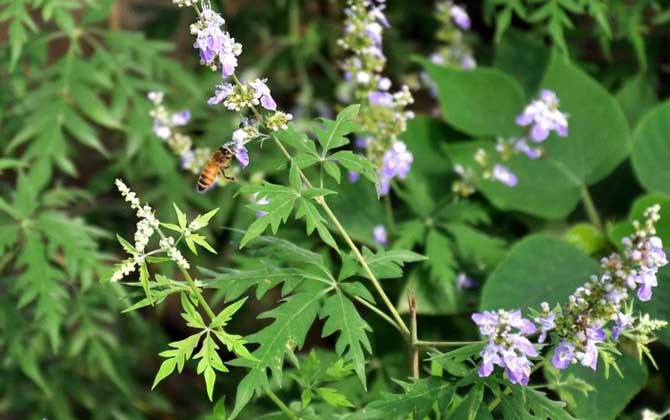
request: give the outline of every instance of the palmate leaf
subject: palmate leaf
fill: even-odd
[[[336,342],[335,349],[338,355],[342,356],[345,361],[352,361],[354,369],[365,389],[366,387],[365,356],[365,351],[372,353],[370,342],[367,335],[372,329],[359,314],[355,306],[347,296],[338,288],[337,291],[326,299],[321,310],[319,315],[322,319],[326,318],[323,330],[322,336],[326,337],[331,335],[340,330],[340,333]]]
[[[280,284],[284,283],[282,290],[282,297],[291,292],[300,282],[306,278],[304,270],[289,268],[278,268],[268,265],[267,267],[251,270],[236,270],[223,267],[216,271],[201,268],[200,271],[212,279],[204,279],[205,287],[217,289],[223,293],[226,302],[237,298],[251,288],[256,287],[256,298],[260,299],[271,289]]]
[[[408,418],[423,419],[432,411],[433,406],[436,402],[441,405],[445,405],[449,402],[447,398],[451,384],[443,381],[435,377],[430,377],[412,382],[407,382],[395,381],[402,387],[404,392],[399,394],[394,394],[384,393],[382,399],[374,401],[369,404],[363,409],[346,417],[346,420],[388,419],[399,420],[405,420]]]
[[[316,281],[313,288],[301,291],[285,299],[281,305],[274,309],[259,315],[259,319],[275,318],[274,322],[262,330],[247,337],[248,343],[258,343],[259,347],[251,355],[259,361],[255,362],[240,358],[234,360],[230,364],[251,369],[238,385],[234,410],[231,414],[231,418],[236,417],[254,395],[261,395],[265,388],[269,386],[268,368],[279,383],[281,380],[284,361],[287,355],[295,360],[293,352],[303,346],[308,331],[318,315],[322,299],[332,288],[322,288]]]
[[[376,184],[378,183],[378,173],[377,169],[373,163],[363,156],[347,150],[341,150],[329,156],[329,160],[338,163],[347,169],[362,175],[372,182]],[[339,179],[335,180],[339,183]]]
[[[304,218],[306,223],[306,230],[308,235],[311,235],[314,230],[316,229],[321,239],[327,244],[339,251],[338,245],[328,229],[326,223],[326,219],[321,215],[316,207],[312,202],[313,201],[303,198],[299,198],[299,206],[296,212],[295,216],[297,219]]]

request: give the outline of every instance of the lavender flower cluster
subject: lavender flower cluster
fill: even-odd
[[[436,6],[436,17],[440,24],[440,28],[436,34],[437,40],[443,44],[439,49],[430,56],[430,60],[434,63],[452,66],[457,66],[463,69],[474,69],[477,65],[472,50],[465,40],[464,32],[469,30],[471,26],[471,20],[467,12],[464,7],[455,4],[449,0],[438,2]]]
[[[626,305],[630,293],[634,293],[640,301],[647,301],[651,299],[653,287],[657,286],[658,269],[668,264],[662,241],[656,234],[655,225],[660,218],[660,206],[656,205],[646,209],[644,223],[633,221],[634,233],[622,240],[624,251],[602,259],[601,264],[603,271],[600,276],[594,276],[570,296],[566,305],[552,310],[546,302],[542,303],[541,310],[532,321],[522,318],[519,311],[504,311],[476,313],[472,315],[473,321],[479,326],[481,334],[488,337],[488,344],[481,353],[482,361],[479,371],[480,376],[490,376],[494,365],[503,367],[510,381],[526,385],[532,364],[526,357],[536,357],[538,352],[524,337],[539,331],[538,344],[544,343],[550,334],[552,344],[556,345],[551,361],[554,368],[565,369],[571,364],[577,363],[595,370],[597,366],[599,351],[608,351],[598,344],[608,342],[615,344],[623,334],[640,346],[653,341],[653,332],[668,323],[650,319],[647,313],[636,318],[632,314],[632,304]]]
[[[516,124],[527,129],[527,136],[519,138],[499,138],[496,145],[496,155],[491,158],[484,149],[480,148],[475,152],[474,159],[479,167],[479,172],[461,165],[455,165],[454,171],[461,178],[453,184],[453,191],[462,196],[468,196],[476,191],[476,183],[480,175],[484,179],[494,180],[511,187],[517,186],[518,177],[506,166],[499,162],[506,161],[513,155],[523,154],[528,158],[534,160],[543,156],[543,149],[536,144],[546,140],[552,131],[556,132],[560,137],[568,137],[568,115],[559,110],[559,101],[554,91],[543,89],[538,99],[531,101],[516,118]]]
[[[210,105],[221,104],[229,110],[239,112],[250,110],[254,118],[243,117],[239,128],[233,132],[231,141],[226,144],[232,145],[236,158],[242,167],[246,167],[250,160],[246,145],[251,141],[265,137],[260,130],[261,126],[272,132],[286,129],[293,118],[291,114],[279,111],[267,83],[267,79],[255,79],[248,82],[241,82],[235,74],[238,64],[238,58],[242,52],[242,46],[227,32],[223,30],[225,19],[213,10],[208,2],[202,1],[199,7],[197,2],[190,0],[173,0],[179,7],[188,6],[194,8],[198,14],[198,20],[190,26],[191,34],[195,35],[196,39],[193,45],[199,52],[201,64],[215,70],[220,70],[223,81],[216,85],[214,95],[206,101]],[[211,154],[186,150],[182,155],[182,165],[196,172],[202,168]]]
[[[366,150],[367,157],[379,167],[380,195],[387,195],[390,189],[390,181],[394,178],[405,179],[409,172],[413,157],[399,137],[406,129],[407,121],[414,117],[414,113],[404,108],[413,103],[413,97],[408,87],[404,85],[395,93],[391,93],[392,81],[382,74],[386,63],[386,58],[382,50],[383,30],[390,26],[384,12],[385,0],[348,0],[345,14],[344,35],[337,43],[350,54],[342,63],[346,80],[353,85],[355,99],[364,105],[359,116],[360,122],[367,136],[357,143]],[[349,180],[355,181],[359,178],[354,174],[350,174]]]
[[[183,126],[187,125],[190,120],[190,111],[186,110],[172,113],[164,106],[164,92],[151,91],[147,96],[154,106],[149,115],[153,118],[153,130],[154,134],[166,143],[172,152],[180,158],[181,164],[181,168],[194,174],[198,174],[207,162],[211,154],[211,150],[206,147],[200,147],[194,148],[192,140],[189,136],[180,131]]]

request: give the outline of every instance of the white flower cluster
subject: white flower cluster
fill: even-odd
[[[183,254],[176,248],[174,238],[170,237],[165,237],[160,240],[159,245],[162,250],[166,251],[170,259],[174,261],[179,267],[186,269],[190,268],[188,261],[184,258]]]
[[[177,248],[173,237],[165,237],[160,230],[160,221],[155,217],[153,209],[147,204],[142,206],[136,193],[131,190],[121,179],[116,179],[115,184],[126,202],[130,203],[131,209],[136,210],[136,214],[139,219],[134,236],[135,243],[133,245],[135,249],[132,257],[124,261],[113,273],[111,277],[111,281],[115,282],[120,280],[131,273],[144,262],[146,256],[156,252],[154,251],[147,253],[146,248],[151,238],[156,231],[161,235],[161,239],[159,243],[160,249],[167,253],[168,257],[174,261],[178,266],[187,269],[190,267],[188,262]]]

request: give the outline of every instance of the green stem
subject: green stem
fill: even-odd
[[[591,196],[586,185],[582,189],[582,203],[585,209],[587,214],[590,221],[599,231],[603,231],[602,223],[595,206]]]
[[[419,379],[419,347],[417,344],[418,339],[417,334],[418,327],[417,324],[417,317],[416,300],[414,291],[410,291],[408,299],[408,304],[410,315],[410,340],[411,362],[412,377],[417,380]]]
[[[416,345],[420,347],[456,347],[484,343],[484,341],[435,341],[421,340],[417,340]]]
[[[315,200],[322,208],[341,236],[353,252],[356,258],[381,298],[391,313],[393,318],[406,338],[409,338],[410,331],[397,310],[383,289],[379,281],[371,270],[362,254],[330,208],[323,197],[316,197]],[[293,158],[275,134],[271,133],[270,135],[276,144],[289,162],[293,163]],[[299,174],[305,186],[312,188],[313,186],[302,170],[296,165]],[[249,106],[258,121],[262,121],[262,116],[254,106]],[[232,76],[234,80],[238,85],[243,85],[234,73]]]
[[[354,296],[354,299],[374,312],[386,321],[396,329],[403,335],[403,332],[395,321],[384,312],[371,303],[362,298],[358,296]]]
[[[488,408],[491,412],[499,405],[501,401],[501,397],[497,397],[489,404]],[[530,373],[532,374],[533,373],[543,366],[546,360],[542,360],[533,366]],[[503,392],[505,395],[509,395],[512,391],[511,388],[507,387]]]
[[[292,411],[289,407],[284,404],[281,400],[273,391],[266,387],[265,391],[268,396],[280,409],[287,417],[293,420],[299,420],[300,418],[294,413]]]

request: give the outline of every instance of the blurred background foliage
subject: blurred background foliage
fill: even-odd
[[[185,334],[178,301],[169,299],[155,310],[121,314],[135,299],[117,284],[102,283],[119,251],[112,237],[133,231],[135,220],[111,185],[119,176],[157,209],[159,218],[172,219],[172,202],[194,214],[220,206],[207,234],[219,255],[198,255],[196,264],[205,267],[256,267],[255,256],[236,253],[234,229],[245,229],[255,217],[235,184],[199,196],[194,190],[195,177],[179,169],[179,162],[153,133],[147,91],[164,90],[169,108],[190,109],[194,118],[187,128],[196,145],[215,147],[228,140],[236,124],[235,114],[216,111],[205,103],[220,75],[199,67],[188,29],[194,15],[164,0],[0,0],[0,375],[0,418],[219,418],[224,399],[213,408],[205,397],[204,386],[191,369],[167,379],[153,393],[149,389],[160,362],[157,353]],[[668,40],[670,9],[660,1],[588,0],[490,0],[466,3],[475,28],[467,35],[480,65],[493,67],[506,80],[493,82],[501,90],[509,83],[518,103],[488,109],[493,113],[516,113],[541,85],[576,91],[562,97],[574,121],[585,120],[606,133],[607,147],[589,146],[591,131],[582,135],[587,156],[601,163],[574,173],[568,182],[546,168],[517,168],[518,173],[538,181],[515,197],[491,185],[469,200],[454,201],[451,193],[452,161],[473,151],[473,140],[496,134],[486,128],[487,110],[468,108],[453,86],[476,87],[467,72],[423,64],[438,85],[440,105],[420,84],[421,60],[437,47],[433,2],[387,1],[391,27],[385,39],[389,77],[416,87],[416,116],[404,137],[415,158],[410,178],[395,188],[391,204],[395,220],[388,223],[384,205],[366,185],[343,182],[332,205],[356,241],[373,247],[372,226],[389,223],[394,247],[410,248],[431,258],[427,263],[409,266],[404,279],[387,279],[385,285],[405,312],[407,291],[416,290],[423,338],[476,339],[466,314],[480,305],[480,292],[459,290],[455,281],[458,271],[486,283],[480,306],[498,307],[500,294],[513,300],[504,287],[519,261],[555,261],[563,251],[541,255],[529,234],[551,235],[541,246],[570,247],[565,253],[578,252],[580,264],[567,255],[564,268],[542,275],[568,294],[594,266],[594,259],[615,246],[626,231],[630,213],[637,216],[651,199],[641,195],[648,191],[667,208],[670,191],[670,107],[658,103],[668,95]],[[336,64],[341,54],[335,43],[341,32],[343,0],[224,0],[213,5],[227,18],[229,31],[245,48],[241,65],[247,76],[266,76],[280,105],[294,114],[297,126],[307,128],[312,117],[331,117],[347,102],[349,93]],[[369,369],[372,380],[366,394],[353,375],[332,384],[358,408],[382,393],[399,389],[389,378],[407,377],[407,358],[402,340],[388,325],[359,308],[375,331]],[[318,370],[337,364],[333,338],[323,339],[315,326],[301,355],[303,369],[284,376],[283,395],[299,401],[302,382],[314,387],[334,379]],[[627,412],[632,414],[645,405],[660,408],[668,403],[670,370],[639,372],[625,398],[634,399]],[[252,164],[240,176],[242,185],[276,177],[284,161],[274,148],[252,149]],[[249,335],[266,324],[254,316],[274,306],[280,295],[274,288],[262,299],[249,301],[233,329]],[[588,187],[605,226],[603,233],[589,224],[579,198]],[[291,222],[280,235],[325,254],[315,237],[301,240],[304,226]],[[241,371],[221,378],[216,395],[231,402]],[[260,399],[244,411],[244,418],[256,418],[273,410],[270,402]],[[662,366],[670,355],[665,345],[654,345],[653,351]],[[593,90],[601,102],[581,103],[580,89]],[[323,400],[311,407],[326,418],[330,405]],[[497,105],[496,90],[477,93]],[[666,301],[655,316],[670,315]],[[661,285],[658,294],[670,295]]]

